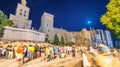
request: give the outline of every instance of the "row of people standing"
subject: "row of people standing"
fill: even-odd
[[[3,58],[12,58],[10,59],[15,58],[17,58],[19,62],[21,59],[23,64],[26,59],[28,61],[35,58],[41,57],[41,60],[51,61],[49,60],[54,59],[58,57],[60,58],[64,58],[69,55],[73,56],[74,58],[75,56],[75,51],[76,53],[75,48],[76,47],[64,46],[55,46],[51,45],[47,46],[33,45],[29,45],[29,46],[22,44],[21,44],[17,46],[8,45],[6,48],[0,49],[2,50],[1,54],[2,52],[1,56],[3,56]]]

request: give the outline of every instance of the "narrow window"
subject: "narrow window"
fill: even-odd
[[[22,15],[22,13],[19,14]]]
[[[24,18],[26,16],[24,13]]]
[[[26,13],[26,11],[23,12]]]
[[[47,31],[50,32],[50,30]]]

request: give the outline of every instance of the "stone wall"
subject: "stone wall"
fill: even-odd
[[[6,40],[14,41],[17,40],[25,40],[30,41],[43,42],[45,41],[45,37],[44,33],[42,33],[32,30],[26,29],[22,29],[18,28],[8,27],[6,25],[4,32],[4,34],[3,39]]]

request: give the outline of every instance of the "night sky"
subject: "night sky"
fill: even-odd
[[[96,29],[103,29],[103,31],[106,27],[100,22],[100,18],[106,11],[106,6],[109,2],[109,0],[27,0],[27,6],[30,7],[30,13],[29,20],[30,18],[33,22],[32,21],[32,26],[36,28],[37,29],[39,28],[41,20],[41,15],[42,17],[43,12],[47,12],[53,14],[55,16],[54,21],[54,27],[61,28],[65,29],[69,31],[81,31],[82,28],[86,28],[89,29],[90,27],[94,27]],[[20,0],[0,0],[0,10],[1,10],[6,14],[9,16],[10,13],[15,14],[16,6],[17,8],[17,3],[19,3],[22,1]],[[92,23],[90,24],[86,23],[89,21]]]

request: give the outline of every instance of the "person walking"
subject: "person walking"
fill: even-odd
[[[24,48],[23,44],[20,44],[17,49],[17,56],[16,56],[19,62],[20,62],[19,65],[23,64],[23,58],[24,52]]]
[[[75,57],[75,47],[72,47],[72,57]]]
[[[87,54],[87,50],[84,49],[82,54],[83,66],[84,67],[90,67],[91,65],[88,59]]]
[[[41,57],[41,61],[44,61],[45,59],[45,46],[41,46],[40,49]]]
[[[105,45],[103,43],[99,43],[99,45],[98,45],[100,48],[101,54],[102,54],[104,58],[103,61],[106,66],[107,67],[112,67],[112,60],[113,58],[109,48]]]

